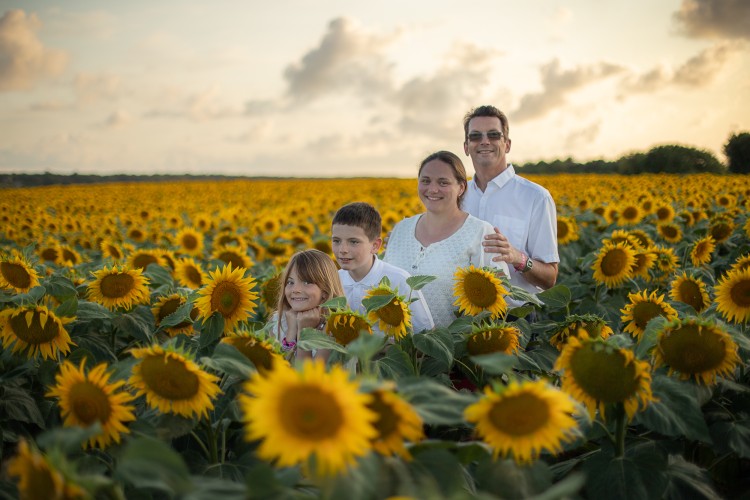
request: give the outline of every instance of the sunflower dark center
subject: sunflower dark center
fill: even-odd
[[[45,344],[51,342],[59,336],[60,332],[60,328],[59,324],[44,313],[37,311],[25,311],[20,314],[12,316],[10,320],[10,324],[15,335],[21,340],[31,345],[36,345]],[[44,315],[44,324],[42,327],[42,319]],[[30,315],[31,321],[27,322]]]
[[[393,327],[401,326],[405,320],[404,313],[400,301],[394,299],[389,303],[377,310],[377,314],[380,320]]]
[[[117,247],[113,245],[109,245],[107,248],[108,252],[113,259],[118,260],[122,258],[122,254]]]
[[[138,254],[133,260],[133,266],[137,268],[143,269],[145,270],[149,264],[158,264],[159,262],[158,257],[148,254]]]
[[[716,242],[722,242],[729,238],[733,231],[733,227],[725,222],[721,222],[711,225],[709,230],[711,235]]]
[[[45,248],[41,253],[41,257],[46,261],[53,261],[53,262],[57,260],[59,254],[56,248]]]
[[[390,405],[385,402],[379,394],[376,392],[372,394],[373,396],[373,402],[368,405],[368,408],[378,415],[374,425],[378,433],[378,439],[386,440],[397,431],[398,425],[398,416]]]
[[[683,280],[678,286],[678,300],[691,306],[698,312],[701,312],[705,307],[704,299],[699,285],[690,280]]]
[[[727,356],[727,347],[723,339],[718,335],[710,330],[695,324],[686,324],[661,337],[658,346],[667,365],[681,373],[692,374],[700,373],[718,368]]]
[[[190,250],[195,250],[198,246],[198,239],[194,235],[190,234],[185,234],[182,238],[182,244],[185,249]]]
[[[464,292],[468,300],[474,305],[481,308],[487,308],[496,303],[498,293],[495,285],[491,282],[489,278],[479,273],[468,273],[464,278]]]
[[[601,267],[602,273],[606,276],[616,276],[622,273],[626,268],[628,264],[626,251],[621,248],[614,248],[606,253],[601,262]]]
[[[109,399],[102,389],[88,381],[79,382],[72,386],[69,394],[71,409],[72,413],[82,422],[87,426],[92,424],[97,421],[104,423],[108,422],[111,412],[111,408]]]
[[[10,262],[2,262],[0,265],[0,272],[4,280],[8,282],[13,287],[21,289],[28,289],[31,285],[32,279],[31,275],[23,265]]]
[[[573,353],[570,359],[570,370],[577,385],[589,396],[594,400],[606,403],[623,402],[635,395],[638,388],[638,379],[634,363],[626,364],[626,359],[621,353],[607,349],[596,343],[586,343]]]
[[[202,278],[201,274],[197,268],[193,266],[187,266],[185,269],[185,273],[187,277],[191,282],[200,286],[202,285]]]
[[[164,302],[159,309],[157,315],[157,320],[159,323],[165,318],[176,311],[180,306],[184,302],[179,298],[173,298]]]
[[[730,294],[731,299],[734,306],[740,308],[746,308],[750,307],[750,280],[742,279],[731,287]]]
[[[470,336],[467,342],[467,351],[472,355],[487,354],[497,352],[504,352],[508,353],[511,351],[514,334],[504,329],[495,329],[488,331],[484,331],[478,332]]]
[[[64,260],[76,264],[78,263],[78,259],[75,253],[67,249],[63,248],[62,251],[62,255]]]
[[[221,253],[218,258],[228,264],[231,264],[233,268],[245,267],[244,261],[241,256],[234,252],[230,251],[226,251]]]
[[[104,276],[101,281],[100,288],[102,295],[107,298],[113,299],[125,297],[133,291],[135,287],[135,280],[129,273],[117,273]]]
[[[194,398],[199,392],[199,380],[197,375],[187,369],[184,361],[161,355],[155,355],[144,358],[141,363],[141,376],[150,390],[162,398],[172,401],[179,401]]]
[[[234,346],[248,359],[254,364],[257,369],[264,369],[269,370],[272,366],[273,356],[265,346],[255,340],[241,337],[231,337],[230,343]]]
[[[217,310],[225,317],[231,316],[236,310],[240,302],[241,296],[241,291],[234,283],[223,281],[216,286],[211,296],[211,306],[213,310]]]
[[[644,329],[650,320],[659,315],[664,316],[664,312],[661,306],[655,303],[648,301],[650,302],[643,302],[636,304],[633,308],[632,313],[633,319],[637,327],[641,329]]]
[[[370,331],[369,325],[359,317],[340,314],[335,316],[332,321],[329,321],[327,327],[329,334],[334,337],[337,342],[342,345],[347,345],[354,340],[358,338],[361,330]]]
[[[559,220],[558,219],[557,224],[558,236],[557,234],[558,239],[563,239],[569,235],[570,231],[568,224],[564,221]]]
[[[516,436],[528,436],[548,424],[550,417],[550,409],[548,403],[534,394],[522,393],[512,396],[505,397],[495,403],[489,413],[489,418],[494,428],[505,434]]]
[[[675,238],[679,235],[677,227],[670,225],[664,225],[662,226],[661,227],[661,231],[662,235],[666,238]]]
[[[282,426],[286,431],[303,440],[321,441],[333,438],[340,432],[344,424],[344,420],[342,410],[337,400],[327,392],[316,386],[296,386],[285,391],[281,397],[279,412]]]
[[[665,221],[671,219],[672,215],[672,211],[669,209],[665,207],[661,207],[656,210],[656,214],[657,218],[661,221]]]
[[[637,218],[639,214],[639,212],[637,208],[632,206],[628,206],[623,210],[622,215],[623,219],[628,220],[628,221],[633,220]]]

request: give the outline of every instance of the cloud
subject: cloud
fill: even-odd
[[[42,25],[35,14],[28,15],[21,9],[7,11],[0,19],[0,90],[20,90],[32,88],[37,81],[50,76],[55,76],[63,72],[67,64],[68,56],[62,51],[45,47],[35,34]]]
[[[299,62],[288,65],[283,72],[288,85],[288,96],[296,101],[304,101],[327,95],[335,95],[344,90],[352,90],[362,96],[375,94],[379,95],[390,90],[392,66],[385,60],[382,51],[387,45],[397,38],[400,34],[383,35],[373,34],[364,30],[354,21],[347,18],[336,18],[329,23],[328,29],[318,46],[304,54]]]
[[[565,139],[565,146],[568,150],[582,146],[585,147],[597,138],[601,129],[602,121],[598,120],[585,127],[572,131]]]
[[[608,63],[601,63],[564,70],[560,66],[559,60],[555,59],[540,68],[542,84],[542,91],[527,94],[522,97],[518,107],[512,114],[514,121],[519,122],[535,119],[543,116],[566,103],[567,96],[574,91],[594,82],[624,71],[622,67]]]
[[[132,117],[127,111],[123,110],[117,110],[109,115],[104,122],[104,125],[109,128],[120,128],[132,122]]]
[[[245,112],[238,107],[225,104],[221,99],[221,90],[216,86],[212,86],[204,91],[196,93],[185,95],[178,90],[173,89],[165,95],[166,102],[157,107],[146,112],[145,117],[150,118],[186,118],[197,122],[242,116]]]
[[[750,40],[750,2],[746,0],[683,0],[680,9],[672,15],[682,32],[689,37],[704,38],[742,38]]]
[[[81,73],[76,75],[73,81],[73,85],[79,102],[87,104],[102,100],[107,101],[112,101],[118,98],[120,93],[120,78],[114,75],[104,74],[93,74]]]
[[[625,76],[621,83],[621,89],[629,94],[654,92],[672,85],[677,85],[687,87],[701,88],[710,85],[730,59],[740,48],[739,44],[727,43],[721,43],[705,49],[681,64],[674,70],[663,65],[655,67],[640,75],[631,73]]]

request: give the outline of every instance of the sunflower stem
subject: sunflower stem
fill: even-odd
[[[210,453],[208,449],[204,443],[196,433],[195,431],[191,431],[190,433],[191,435],[196,441],[207,457],[210,457]]]
[[[622,403],[617,403],[617,410],[616,424],[615,437],[615,457],[619,458],[624,456],[625,448],[625,438],[627,426],[627,417]]]
[[[218,464],[218,456],[217,437],[215,433],[211,422],[208,420],[204,423],[208,446],[209,450],[208,458],[211,464]]]

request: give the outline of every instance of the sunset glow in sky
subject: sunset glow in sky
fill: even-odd
[[[611,159],[660,144],[682,144],[709,150],[723,162],[722,146],[733,132],[750,130],[750,0],[673,0],[589,1],[431,0],[362,2],[357,0],[196,1],[192,0],[106,2],[30,0],[0,3],[0,173],[203,174],[299,176],[415,176],[419,160],[434,150],[447,149],[463,156],[462,116],[473,106],[492,103],[509,114],[512,147],[509,157],[515,163],[571,157],[577,160]]]

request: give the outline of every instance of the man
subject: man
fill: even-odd
[[[512,165],[508,164],[506,155],[511,149],[508,120],[504,113],[492,106],[481,106],[470,111],[464,118],[464,152],[472,159],[475,175],[469,183],[463,203],[464,210],[477,217],[491,223],[495,228],[496,234],[486,236],[484,244],[487,252],[500,254],[493,259],[507,262],[511,271],[511,283],[532,293],[536,293],[554,286],[558,273],[557,227],[555,203],[548,190],[539,185],[517,175]]]

